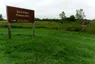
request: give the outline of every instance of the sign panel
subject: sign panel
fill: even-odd
[[[7,14],[8,22],[13,23],[11,22],[24,23],[30,22],[34,23],[34,10],[31,10],[20,8],[15,7],[7,6]]]

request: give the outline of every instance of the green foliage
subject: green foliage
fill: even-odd
[[[73,15],[70,16],[70,21],[76,21],[75,16]]]
[[[35,18],[35,21],[46,21],[53,22],[57,22],[61,19],[57,19],[53,18],[54,19],[46,18],[41,19],[39,18]]]
[[[95,21],[92,21],[87,27],[86,31],[89,33],[94,33],[95,35],[95,27],[94,29],[95,25]]]
[[[77,32],[81,31],[81,27],[77,25],[72,25],[68,27],[67,30],[68,31],[79,31]]]
[[[2,14],[0,14],[0,20],[3,20]]]

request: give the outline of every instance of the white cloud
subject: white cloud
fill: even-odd
[[[24,8],[31,9],[35,10],[35,16],[41,18],[59,18],[59,13],[63,11],[65,11],[67,16],[69,16],[76,13],[76,9],[80,9],[80,8],[84,9],[84,11],[86,15],[86,17],[91,19],[95,18],[95,13],[94,15],[95,11],[94,13],[95,9],[95,5],[94,7],[95,0],[1,0],[0,3],[0,13],[2,13],[5,18],[6,16],[6,5],[14,6]]]

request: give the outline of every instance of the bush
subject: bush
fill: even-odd
[[[94,21],[88,25],[86,31],[89,33],[94,33],[95,35],[95,21]]]
[[[81,26],[77,25],[72,25],[70,26],[65,30],[70,31],[81,31]]]

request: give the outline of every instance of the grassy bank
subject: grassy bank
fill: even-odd
[[[58,30],[46,29],[36,29],[36,36],[31,36],[31,31],[32,33],[31,29],[13,28],[12,31],[12,39],[8,39],[7,33],[7,29],[5,28],[0,28],[0,64],[95,64],[95,35],[85,34],[86,33],[73,32],[69,32],[65,31],[63,32]]]

